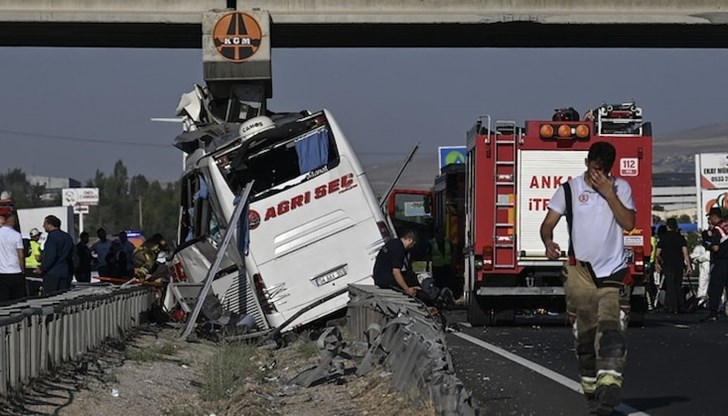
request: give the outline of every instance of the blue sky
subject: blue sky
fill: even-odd
[[[605,102],[637,101],[652,124],[657,141],[662,134],[710,124],[728,122],[728,50],[629,49],[476,49],[273,49],[274,95],[268,106],[275,111],[329,108],[338,119],[364,164],[401,159],[416,142],[421,142],[421,155],[435,152],[438,146],[463,144],[465,133],[480,115],[488,114],[499,119],[549,119],[554,108],[572,105],[581,112]],[[2,83],[0,141],[0,172],[19,166],[28,173],[49,176],[68,176],[85,181],[98,169],[108,173],[115,160],[122,159],[132,174],[143,174],[150,178],[175,181],[180,174],[182,154],[170,144],[181,128],[176,124],[150,122],[151,117],[172,117],[181,94],[190,91],[194,83],[202,83],[201,50],[22,48],[0,48]]]

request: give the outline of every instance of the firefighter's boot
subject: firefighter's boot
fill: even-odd
[[[585,396],[588,399],[593,399],[594,397],[597,385],[597,378],[593,377],[581,376],[581,386]]]
[[[590,406],[590,411],[594,411],[597,415],[604,416],[608,416],[612,414],[614,409],[621,401],[622,378],[609,372],[599,374],[594,395],[594,402],[593,406]]]

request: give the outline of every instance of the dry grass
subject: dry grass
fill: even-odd
[[[228,343],[220,346],[213,354],[203,372],[203,380],[202,399],[210,401],[217,401],[233,397],[236,391],[241,388],[247,383],[257,381],[262,377],[261,361],[264,356],[262,352],[249,345]]]
[[[167,416],[217,415],[222,416],[274,416],[278,415],[295,416],[319,415],[324,416],[375,416],[435,416],[435,411],[431,403],[423,403],[416,392],[404,393],[393,387],[391,374],[378,367],[362,378],[353,374],[353,362],[346,360],[338,363],[345,367],[347,374],[309,388],[291,385],[289,381],[303,370],[317,364],[319,357],[315,342],[297,342],[277,350],[263,350],[244,344],[187,343],[176,338],[174,331],[167,331],[139,336],[123,352],[119,351],[119,364],[105,380],[86,380],[83,388],[75,387],[72,378],[68,389],[52,392],[57,398],[45,404],[25,405],[32,414],[53,414],[73,416],[152,414]],[[119,392],[118,397],[111,394],[112,388]],[[100,361],[110,361],[109,357]]]
[[[170,342],[166,342],[159,345],[141,347],[137,346],[131,346],[125,350],[125,357],[130,360],[142,362],[159,361],[165,360],[167,358],[175,355],[177,351],[177,344]]]

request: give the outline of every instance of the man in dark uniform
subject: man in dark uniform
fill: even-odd
[[[406,230],[401,233],[400,238],[390,240],[381,248],[376,258],[374,266],[373,275],[375,285],[381,288],[392,288],[400,290],[411,296],[416,296],[419,285],[416,276],[412,273],[406,273],[407,279],[402,271],[406,263],[406,258],[407,252],[413,248],[416,243],[417,237],[415,232],[411,230]]]
[[[50,215],[44,218],[43,226],[48,235],[46,239],[40,268],[36,270],[36,274],[42,276],[43,280],[43,294],[47,296],[62,291],[69,290],[73,273],[73,265],[72,254],[74,247],[73,241],[69,234],[61,230],[61,221],[57,216]]]
[[[676,314],[682,311],[684,301],[684,297],[682,294],[682,284],[684,272],[691,273],[691,264],[687,247],[686,239],[681,235],[678,229],[676,218],[669,218],[666,223],[668,232],[659,240],[657,245],[656,258],[656,271],[664,273],[665,277],[664,283],[666,291],[666,304],[668,313]]]
[[[712,242],[711,249],[713,265],[710,275],[710,279],[708,289],[708,307],[709,315],[702,320],[709,322],[716,322],[718,318],[718,309],[721,299],[722,294],[728,282],[728,223],[723,218],[721,208],[717,207],[712,207],[707,215],[709,223],[713,226],[712,235]]]
[[[86,231],[80,232],[79,241],[75,246],[77,263],[75,269],[76,282],[83,282],[87,283],[90,282],[92,257],[91,250],[88,246],[89,239],[89,235]]]

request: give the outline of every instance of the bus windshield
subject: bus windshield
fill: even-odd
[[[339,162],[339,156],[333,135],[328,126],[319,122],[311,123],[310,118],[305,130],[301,133],[301,126],[281,126],[272,134],[261,134],[265,137],[260,139],[256,138],[248,139],[253,142],[246,147],[247,142],[223,152],[215,158],[216,162],[232,191],[237,195],[249,181],[254,180],[251,201],[259,200],[273,195],[283,190],[302,183],[337,166]]]

